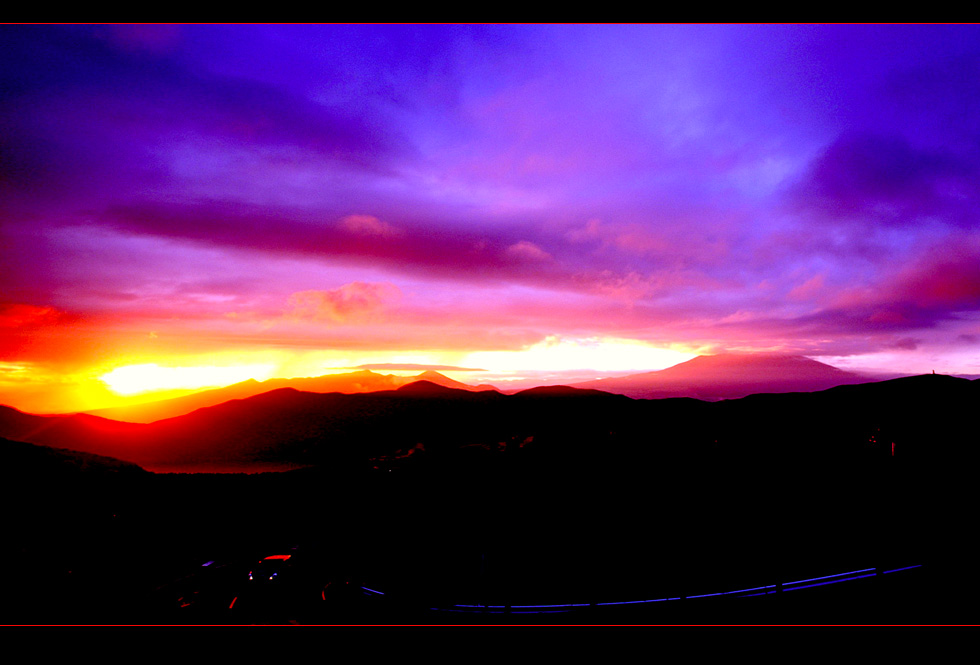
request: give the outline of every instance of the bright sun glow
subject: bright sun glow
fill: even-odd
[[[141,364],[117,368],[99,377],[112,391],[120,395],[132,395],[146,392],[179,389],[193,389],[228,385],[249,379],[264,380],[270,376],[275,366],[267,364],[240,366],[231,366],[161,367],[156,364]]]
[[[464,364],[481,367],[496,372],[515,369],[531,369],[549,371],[588,369],[603,371],[638,371],[662,369],[693,358],[698,354],[648,344],[641,341],[611,338],[566,339],[551,336],[541,343],[519,351],[476,352],[465,357]]]

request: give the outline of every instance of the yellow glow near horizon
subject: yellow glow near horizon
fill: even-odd
[[[224,386],[249,379],[264,380],[270,377],[276,365],[264,364],[229,366],[162,367],[154,363],[119,367],[99,377],[114,393],[121,395],[133,395],[148,392],[179,389],[190,390],[201,388]]]
[[[488,351],[468,353],[456,351],[402,351],[391,353],[320,350],[304,352],[258,350],[205,357],[183,357],[172,366],[137,361],[97,375],[97,384],[85,389],[86,407],[111,405],[118,400],[136,396],[157,398],[174,397],[176,393],[225,386],[250,379],[288,378],[350,372],[359,365],[381,364],[452,365],[484,368],[487,374],[456,373],[449,369],[443,374],[465,382],[478,383],[497,373],[516,374],[590,369],[605,372],[638,372],[665,368],[695,357],[697,353],[680,346],[659,346],[638,340],[617,338],[562,338],[555,336],[528,348],[510,351]],[[384,374],[416,375],[420,369],[405,370],[385,369]]]
[[[350,372],[358,365],[376,363],[392,363],[441,364],[431,354],[413,353],[379,354],[375,352],[360,354],[327,350],[300,352],[255,350],[222,356],[210,356],[208,364],[200,363],[204,358],[182,357],[177,366],[162,366],[156,363],[138,362],[117,367],[98,376],[98,381],[114,395],[125,397],[154,393],[153,397],[168,391],[191,391],[204,388],[221,387],[251,379],[262,381],[271,378],[310,377]],[[419,370],[414,371],[386,370],[385,373],[401,374],[417,374]]]
[[[556,337],[549,337],[543,342],[519,351],[472,352],[463,359],[464,364],[482,367],[493,372],[520,370],[553,371],[589,369],[600,371],[649,371],[666,368],[696,357],[697,353],[659,346],[636,340],[612,338],[565,339]]]

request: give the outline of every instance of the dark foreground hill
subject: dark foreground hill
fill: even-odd
[[[3,455],[3,464],[0,468],[0,476],[8,483],[22,483],[27,479],[38,480],[49,483],[72,479],[80,474],[84,474],[89,477],[103,477],[113,474],[127,474],[131,475],[146,474],[147,472],[135,464],[103,456],[16,441],[0,438],[0,449]]]
[[[4,485],[7,504],[19,519],[8,521],[6,536],[15,554],[26,563],[4,616],[6,621],[441,623],[458,617],[473,621],[457,606],[576,604],[597,613],[574,615],[569,621],[614,622],[973,623],[969,602],[980,589],[973,572],[970,528],[976,508],[977,437],[971,417],[977,402],[977,383],[934,374],[813,393],[761,395],[709,404],[695,399],[633,400],[619,395],[555,387],[510,395],[465,392],[420,383],[402,390],[360,395],[321,395],[283,389],[152,425],[119,425],[93,418],[49,419],[0,410],[0,424],[42,438],[75,435],[82,444],[131,449],[147,456],[176,453],[191,457],[174,458],[192,464],[304,464],[307,468],[277,474],[78,474],[79,482],[54,482],[53,478]],[[892,583],[906,573],[882,574],[871,596],[816,595],[823,600],[773,604],[702,603],[696,598],[730,589],[775,588],[775,584],[861,570],[858,576],[925,565],[929,582],[912,594]],[[294,601],[248,593],[247,573],[258,557],[300,551],[306,567]],[[331,592],[352,583],[360,591],[356,604],[330,605]],[[596,603],[688,598],[649,605],[600,606]],[[786,599],[816,597],[787,592]]]

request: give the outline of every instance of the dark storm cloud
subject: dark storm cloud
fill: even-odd
[[[912,351],[916,350],[923,341],[919,339],[909,338],[902,338],[895,341],[892,346],[897,349]]]
[[[96,29],[17,27],[7,26],[1,33],[6,65],[2,75],[0,143],[4,184],[28,199],[63,192],[67,183],[72,190],[89,189],[88,195],[111,199],[119,195],[119,185],[137,184],[128,174],[135,170],[146,173],[143,185],[163,186],[168,173],[158,154],[183,137],[206,136],[231,143],[296,147],[349,169],[382,171],[392,155],[409,150],[397,132],[372,115],[371,107],[316,103],[284,89],[258,81],[233,78],[190,69],[179,60],[152,52],[135,52],[114,47],[112,41],[98,38]]]
[[[968,226],[976,223],[976,210],[972,203],[976,199],[980,162],[974,154],[966,156],[916,147],[904,137],[860,134],[843,136],[830,145],[813,164],[795,194],[800,204],[811,207],[832,220],[880,223],[899,226],[916,224],[924,217],[934,218],[951,225]]]
[[[430,224],[422,228],[390,223],[366,216],[351,216],[329,219],[300,210],[286,211],[216,201],[194,205],[154,205],[114,207],[99,221],[121,231],[195,241],[203,244],[248,250],[261,254],[306,256],[401,268],[410,272],[478,281],[522,276],[545,282],[567,273],[558,272],[543,251],[517,234],[508,237],[508,231],[482,232],[478,228]],[[376,224],[365,223],[374,219]]]

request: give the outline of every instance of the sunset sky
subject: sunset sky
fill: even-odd
[[[150,393],[282,376],[311,376],[368,365],[435,366],[459,381],[500,385],[521,377],[550,382],[664,368],[702,353],[761,350],[803,354],[845,369],[980,374],[980,26],[527,25],[245,26],[5,26],[0,34],[0,403],[35,412],[70,411],[177,393]]]

